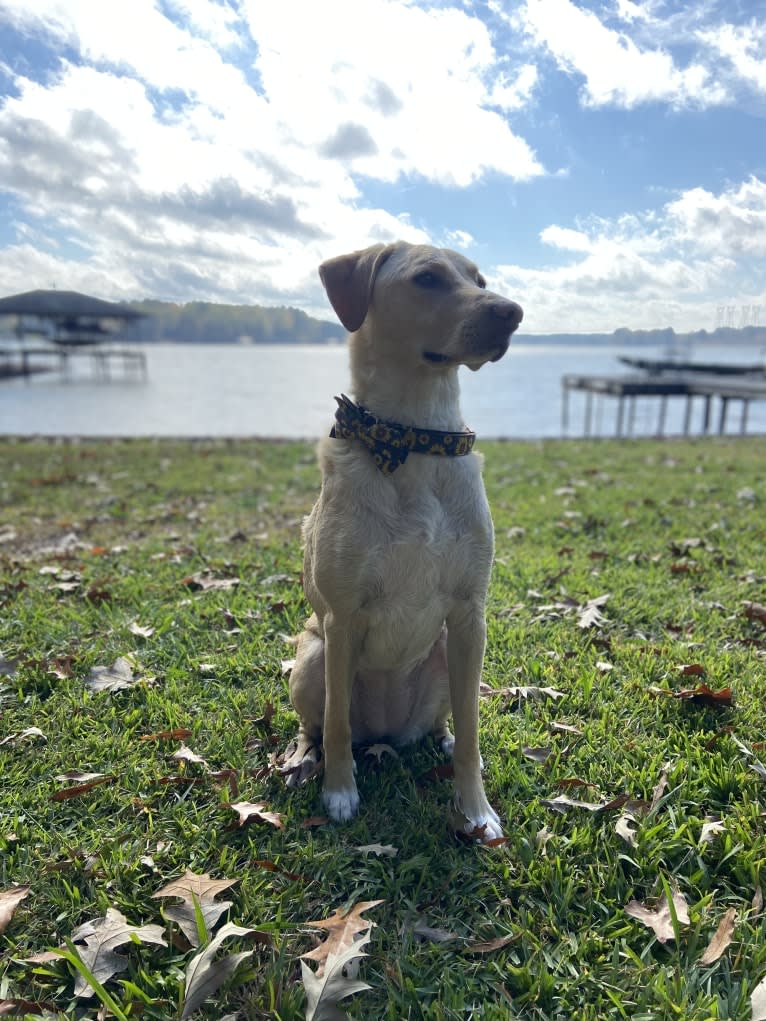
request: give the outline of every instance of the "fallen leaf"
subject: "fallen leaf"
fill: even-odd
[[[751,620],[758,621],[766,627],[766,605],[752,602],[744,602],[744,613],[747,618]]]
[[[424,942],[440,944],[453,941],[459,937],[456,933],[436,927],[429,926],[423,918],[418,918],[412,925],[407,927],[415,938],[417,942]]]
[[[650,908],[634,900],[624,907],[627,914],[653,930],[658,940],[663,944],[675,937],[670,906],[665,893],[656,908]],[[672,899],[677,920],[679,925],[689,925],[689,920],[687,904],[682,894],[677,890],[672,890]]]
[[[488,941],[467,944],[464,948],[466,952],[482,954],[491,953],[503,948],[519,938],[520,934],[509,934],[505,936],[497,937]]]
[[[240,579],[236,577],[226,578],[215,578],[210,571],[201,571],[182,579],[181,584],[194,591],[213,591],[217,590],[224,591],[229,590],[240,584]]]
[[[311,816],[301,822],[301,828],[306,829],[314,828],[327,825],[329,821],[327,817],[319,816]]]
[[[279,813],[270,811],[265,803],[251,803],[243,800],[243,802],[229,803],[225,806],[234,810],[239,816],[238,826],[240,827],[253,820],[260,822],[266,822],[279,829],[284,829],[283,816]]]
[[[115,952],[115,948],[128,943],[138,941],[167,947],[163,926],[157,925],[133,926],[121,912],[113,908],[108,908],[104,917],[84,923],[71,935],[74,943],[85,943],[84,947],[76,947],[79,956],[96,979],[102,984],[127,967],[129,959]],[[91,997],[95,991],[78,971],[75,981],[74,996],[79,997]]]
[[[600,608],[606,603],[610,596],[608,593],[590,600],[581,606],[578,611],[578,626],[583,629],[591,627],[601,627],[606,619],[600,612]]]
[[[297,881],[306,882],[306,877],[300,874],[288,871],[282,868],[275,863],[268,860],[258,859],[253,859],[252,864],[267,871],[284,876],[293,881]]]
[[[165,917],[178,924],[191,945],[195,947],[200,946],[200,936],[198,928],[195,907],[199,909],[208,933],[212,932],[222,914],[232,905],[232,901],[215,901],[218,895],[239,881],[235,879],[214,880],[207,874],[197,874],[187,869],[183,876],[171,882],[152,895],[153,899],[176,897],[181,898],[181,903],[162,907]]]
[[[0,676],[11,677],[15,674],[19,661],[16,659],[8,659],[1,655],[0,656]]]
[[[369,930],[350,946],[346,946],[338,953],[329,953],[324,967],[316,973],[301,959],[302,982],[306,991],[307,1003],[305,1021],[345,1021],[348,1016],[336,1005],[348,996],[370,989],[368,984],[348,976],[347,971],[360,957],[366,956],[362,949],[372,938]]]
[[[728,687],[715,691],[703,683],[693,689],[676,690],[661,688],[653,686],[647,689],[651,694],[660,695],[690,702],[694,704],[717,708],[730,707],[734,705],[733,691]]]
[[[373,854],[379,857],[395,857],[398,853],[398,848],[391,845],[383,845],[379,843],[371,844],[359,846],[355,849],[364,855]]]
[[[751,995],[751,1021],[766,1021],[766,977],[758,983]]]
[[[635,822],[630,816],[624,814],[619,817],[615,826],[616,833],[632,847],[636,847],[637,845]]]
[[[13,734],[7,736],[0,741],[0,746],[25,739],[39,739],[47,742],[47,736],[37,727],[31,727],[20,732]]]
[[[149,638],[154,634],[155,630],[153,627],[139,625],[135,620],[129,626],[129,630],[133,635],[144,638]]]
[[[180,1021],[185,1021],[231,977],[242,962],[252,955],[252,950],[241,952],[216,960],[215,955],[224,941],[233,936],[244,937],[254,935],[260,936],[262,942],[267,942],[269,938],[253,929],[242,927],[230,922],[223,926],[205,948],[193,957],[186,968],[184,1001]]]
[[[568,724],[554,721],[550,725],[550,730],[556,732],[570,733],[577,736],[582,735],[583,732],[575,726]]]
[[[555,700],[565,697],[565,693],[551,687],[527,686],[513,686],[493,688],[483,683],[480,686],[480,696],[485,697],[498,696],[521,700],[528,699],[541,701],[549,698]]]
[[[712,964],[720,958],[732,941],[737,915],[736,909],[732,907],[727,910],[721,920],[716,931],[706,949],[700,958],[698,964],[706,966]]]
[[[756,887],[752,901],[750,910],[752,914],[757,915],[761,913],[764,903],[763,892],[760,885]]]
[[[28,896],[31,891],[31,886],[16,886],[0,891],[0,935],[5,931],[19,903]]]
[[[658,782],[654,788],[652,793],[652,797],[650,805],[650,811],[653,811],[659,804],[668,786],[668,779],[666,771],[663,770],[660,775]]]
[[[168,740],[184,740],[193,734],[191,730],[186,728],[176,728],[141,736],[139,740],[143,742],[149,741]]]
[[[133,675],[133,662],[126,657],[119,657],[110,667],[104,666],[94,666],[84,683],[90,692],[116,691],[132,687],[142,679]]]
[[[39,1001],[31,1001],[26,999],[13,998],[9,999],[0,999],[0,1017],[34,1017],[57,1018],[61,1016],[58,1012],[56,1005],[50,1002]]]
[[[100,776],[85,783],[74,785],[55,792],[51,796],[52,801],[57,802],[71,799],[87,793],[101,785],[115,782],[118,778],[114,775],[108,775],[104,776]]]
[[[105,774],[98,772],[89,772],[77,770],[70,770],[56,776],[56,780],[60,782],[66,782],[82,784],[104,777]]]
[[[685,676],[703,676],[705,673],[705,669],[703,665],[698,663],[694,663],[692,664],[684,664],[679,666],[678,669],[679,673]]]
[[[288,675],[292,670],[296,662],[295,658],[290,658],[286,659],[281,659],[281,671],[284,676]]]
[[[359,935],[369,931],[376,923],[362,917],[365,912],[381,904],[382,900],[356,902],[352,909],[346,912],[339,908],[329,918],[303,923],[313,928],[328,932],[327,939],[312,950],[302,955],[303,959],[316,961],[320,965],[316,975],[321,976],[328,955],[338,955],[347,949],[354,946]]]
[[[522,752],[523,756],[531,760],[541,764],[545,763],[552,753],[552,749],[549,747],[523,747]]]
[[[187,745],[183,745],[170,756],[173,760],[202,765],[206,770],[210,768],[205,759],[186,746]]]

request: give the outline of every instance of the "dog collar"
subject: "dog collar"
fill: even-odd
[[[362,406],[354,403],[345,394],[335,398],[338,407],[335,413],[335,424],[330,433],[330,438],[358,439],[367,447],[378,469],[385,475],[390,475],[405,462],[410,452],[440,456],[465,456],[471,452],[477,435],[473,431],[448,432],[403,425],[378,419]]]

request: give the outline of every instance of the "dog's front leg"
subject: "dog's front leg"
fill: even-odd
[[[352,619],[339,620],[328,615],[324,623],[325,653],[325,698],[323,732],[324,770],[323,801],[330,816],[336,821],[350,820],[358,811],[359,799],[354,773],[355,769],[352,748],[352,737],[350,717],[352,691],[361,637]]]
[[[482,781],[478,729],[480,679],[486,639],[486,627],[483,606],[471,602],[454,611],[447,619],[447,653],[451,704],[455,734],[453,758],[455,793],[454,806],[456,815],[455,824],[467,833],[479,830],[484,841],[503,836],[499,818],[487,800]]]

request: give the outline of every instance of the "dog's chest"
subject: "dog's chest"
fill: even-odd
[[[412,478],[412,485],[400,485],[395,495],[382,500],[380,509],[386,523],[386,539],[377,545],[377,556],[370,566],[366,604],[368,627],[363,659],[378,666],[417,660],[426,655],[455,603],[484,598],[492,556],[492,526],[480,476],[466,472],[464,481],[471,480],[469,486],[454,485],[454,478],[443,484],[443,472]]]

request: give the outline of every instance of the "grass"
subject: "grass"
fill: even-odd
[[[298,957],[314,944],[303,924],[361,900],[384,900],[368,914],[377,923],[360,975],[372,988],[345,1002],[351,1018],[411,1019],[749,1019],[751,991],[766,973],[766,922],[755,893],[766,879],[765,786],[757,767],[764,735],[765,627],[744,614],[744,600],[764,602],[766,442],[754,439],[689,442],[485,443],[486,481],[498,533],[484,680],[490,687],[550,686],[565,694],[558,700],[483,698],[482,733],[487,791],[505,822],[508,844],[494,849],[458,843],[445,827],[450,783],[426,777],[441,758],[429,743],[409,748],[397,759],[357,755],[363,811],[351,825],[303,826],[321,811],[317,782],[290,793],[267,766],[296,730],[281,662],[293,654],[283,637],[298,632],[307,612],[300,585],[299,521],[315,497],[319,478],[308,445],[258,442],[1,442],[0,453],[0,739],[37,726],[47,738],[17,737],[0,745],[0,890],[19,883],[32,887],[1,936],[0,998],[45,1002],[54,1017],[95,1017],[99,1001],[73,998],[74,968],[64,960],[30,966],[21,959],[66,942],[78,926],[116,907],[136,926],[165,923],[156,891],[187,870],[235,880],[228,919],[271,936],[196,1017],[298,1020],[306,1011]],[[126,944],[127,968],[104,985],[123,1017],[177,1018],[191,951],[169,924],[170,946]],[[653,905],[673,886],[685,897],[690,918],[665,945],[623,909],[633,899]],[[543,801],[564,794],[594,803],[624,794],[650,802],[664,772],[668,778],[652,809],[635,812],[635,847],[616,833],[620,811],[551,810]],[[84,682],[93,667],[132,653],[151,682],[113,692],[91,693]],[[695,685],[734,689],[734,707],[707,707],[651,692]],[[67,770],[97,771],[117,778],[77,797],[53,801]],[[181,726],[192,731],[185,743],[225,776],[212,780],[201,765],[169,758],[181,742],[141,737]],[[727,908],[737,909],[733,941],[718,961],[707,967],[698,961]],[[232,828],[236,800],[264,803],[285,818],[282,830],[263,822]],[[578,627],[578,606],[609,593],[596,627]],[[447,942],[418,941],[412,926],[418,920],[455,935]],[[188,579],[207,570],[208,577],[240,579],[229,589],[197,589]],[[396,858],[358,852],[370,842],[397,847]],[[471,944],[508,936],[505,947],[477,954]],[[704,822],[722,821],[710,840],[701,840]],[[705,674],[682,676],[679,667],[697,663]],[[569,789],[559,784],[574,777],[592,786]],[[155,630],[146,638],[131,632],[132,623]],[[542,764],[523,752],[549,750]]]

